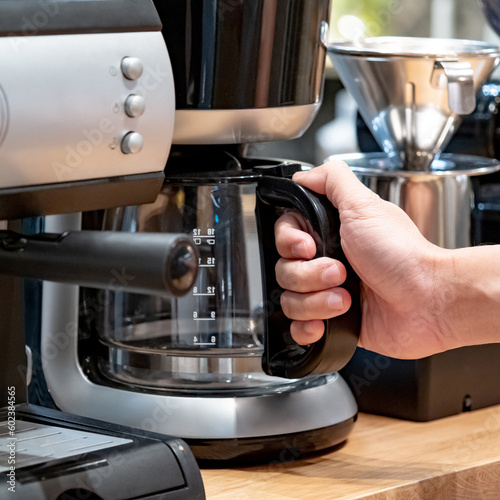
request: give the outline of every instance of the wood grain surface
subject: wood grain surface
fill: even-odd
[[[202,473],[208,500],[326,500],[333,499],[408,500],[500,500],[500,405],[431,422],[419,423],[366,414],[361,414],[346,444],[331,452],[299,461],[286,463],[272,463],[260,466],[226,469],[203,469]]]

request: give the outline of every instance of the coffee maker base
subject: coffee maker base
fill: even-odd
[[[200,462],[212,466],[251,463],[282,463],[302,458],[310,454],[333,448],[346,440],[356,421],[358,409],[353,396],[345,381],[338,373],[319,376],[311,376],[292,384],[295,389],[255,396],[199,397],[144,393],[100,384],[89,380],[80,371],[80,377],[72,377],[70,385],[59,376],[59,387],[52,376],[58,373],[57,369],[52,373],[50,369],[45,371],[50,391],[58,407],[72,413],[163,434],[181,437],[188,443],[196,459]],[[72,388],[71,392],[61,391],[63,384]]]
[[[263,452],[259,461],[270,461],[272,456],[289,455],[287,448],[311,452],[331,447],[344,441],[358,413],[356,401],[345,380],[338,373],[306,377],[277,385],[273,391],[266,390],[248,395],[231,390],[212,395],[203,393],[185,395],[135,388],[100,378],[98,372],[81,367],[78,355],[78,336],[68,330],[78,322],[79,290],[77,286],[45,282],[43,288],[41,342],[41,366],[49,394],[58,408],[69,413],[167,435],[179,437],[195,445],[195,458],[206,459],[205,449],[211,441],[217,453],[217,460],[235,460],[239,453],[230,451],[240,443],[242,450],[241,459],[256,460],[259,447]],[[279,442],[288,444],[280,447]]]
[[[290,434],[252,438],[216,440],[211,439],[199,440],[186,440],[198,463],[202,467],[227,467],[229,461],[232,466],[237,465],[248,465],[260,463],[267,463],[272,466],[304,458],[311,454],[330,450],[343,445],[351,431],[357,418],[357,414],[343,422],[328,427]]]

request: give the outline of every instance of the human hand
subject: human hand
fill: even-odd
[[[398,358],[418,358],[462,345],[453,333],[452,320],[446,313],[447,288],[442,286],[444,279],[439,266],[443,259],[450,259],[446,251],[428,242],[406,214],[397,206],[383,200],[360,182],[345,163],[337,161],[294,175],[294,181],[320,194],[325,194],[339,211],[341,226],[340,231],[342,246],[346,257],[361,280],[362,320],[359,345],[369,350]],[[290,212],[279,218],[275,230],[277,250],[282,257],[275,268],[278,282],[285,290],[281,297],[283,312],[292,320],[291,335],[300,344],[309,344],[320,339],[324,329],[323,320],[345,313],[351,304],[351,299],[347,291],[340,286],[346,278],[346,270],[340,262],[325,257],[313,259],[317,248],[300,215]]]

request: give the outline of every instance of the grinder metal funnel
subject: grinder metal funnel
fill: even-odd
[[[500,49],[495,46],[480,42],[464,40],[401,37],[375,37],[353,42],[334,43],[328,46],[328,53],[337,72],[345,87],[355,98],[361,114],[385,153],[391,158],[395,168],[414,171],[429,170],[434,157],[448,142],[459,123],[461,115],[469,114],[475,109],[475,93],[489,76],[499,61]]]

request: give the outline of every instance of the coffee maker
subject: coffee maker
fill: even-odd
[[[30,302],[29,291],[34,282],[21,279],[53,280],[112,289],[124,287],[120,279],[125,275],[133,289],[141,293],[157,293],[169,296],[188,292],[197,274],[197,251],[192,241],[184,235],[146,235],[121,240],[118,234],[90,231],[51,233],[45,227],[33,234],[19,233],[28,227],[26,217],[42,217],[52,214],[102,209],[128,203],[145,203],[155,200],[162,183],[164,165],[171,146],[174,109],[173,81],[168,54],[161,35],[161,22],[150,0],[82,2],[20,2],[7,0],[0,2],[0,39],[2,70],[0,77],[0,246],[0,336],[3,344],[0,353],[0,470],[2,477],[0,496],[27,499],[96,498],[205,498],[200,472],[191,451],[182,440],[42,408],[28,401],[26,386],[34,382],[32,351],[25,347],[27,332],[36,312],[36,303]],[[136,117],[143,104],[134,93],[138,79],[155,68],[163,77],[150,87],[144,101],[151,110],[139,123]],[[136,253],[147,246],[151,267],[137,263]]]
[[[346,161],[361,181],[385,199],[397,204],[410,216],[425,237],[434,244],[447,248],[458,248],[482,243],[478,214],[484,194],[480,187],[500,170],[499,162],[485,153],[485,148],[458,149],[452,138],[463,117],[475,112],[484,112],[484,97],[475,98],[498,63],[500,52],[498,47],[480,42],[461,40],[381,37],[330,45],[329,54],[342,82],[355,99],[365,126],[359,129],[363,153],[331,157]],[[420,421],[431,420],[499,403],[498,378],[500,374],[498,369],[499,343],[456,349],[418,360],[401,360],[358,349],[350,363],[342,371],[363,411]],[[455,149],[442,152],[451,141]],[[472,129],[466,117],[464,125]]]
[[[274,1],[204,2],[155,1],[163,26],[163,33],[171,59],[175,83],[176,105],[173,145],[165,169],[166,179],[155,203],[114,208],[101,213],[47,220],[52,230],[62,231],[83,226],[128,234],[145,232],[189,234],[199,250],[199,278],[186,297],[163,300],[122,291],[100,294],[83,287],[44,283],[41,334],[41,365],[51,402],[67,412],[185,438],[199,461],[264,461],[297,458],[304,453],[326,449],[345,441],[354,424],[358,411],[352,395],[338,371],[355,349],[359,327],[359,294],[355,277],[350,280],[354,298],[351,313],[335,322],[327,342],[302,348],[292,341],[280,307],[278,285],[272,282],[277,255],[273,243],[273,222],[282,210],[293,208],[316,214],[309,219],[323,251],[342,252],[338,235],[332,239],[321,231],[338,223],[319,198],[303,197],[289,177],[297,170],[311,167],[276,159],[249,158],[246,153],[248,143],[298,137],[310,124],[321,103],[329,0]],[[77,335],[64,335],[67,324],[79,326]],[[331,347],[335,355],[323,354]]]

